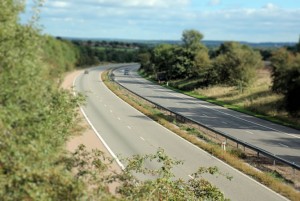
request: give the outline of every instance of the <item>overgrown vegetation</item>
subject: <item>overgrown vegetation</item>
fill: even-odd
[[[79,100],[67,92],[59,89],[55,81],[56,75],[65,69],[54,69],[65,65],[54,61],[50,65],[42,61],[50,57],[44,57],[53,50],[43,51],[44,43],[46,37],[40,35],[33,24],[20,25],[18,17],[24,6],[21,1],[3,0],[0,4],[0,41],[0,119],[0,196],[2,200],[49,200],[50,198],[54,200],[61,200],[76,199],[81,193],[79,190],[81,185],[66,168],[64,164],[58,162],[62,155],[65,142],[71,134],[71,130],[76,126],[76,112],[75,108]],[[64,44],[56,44],[57,49],[60,45],[65,47]]]
[[[161,148],[154,155],[138,156],[124,160],[127,165],[124,171],[119,174],[109,171],[109,164],[112,162],[99,151],[87,152],[82,145],[71,156],[66,154],[64,149],[66,141],[73,135],[78,123],[77,106],[82,102],[81,98],[75,98],[69,91],[65,91],[60,88],[58,82],[62,73],[68,70],[72,70],[77,64],[86,64],[81,58],[92,58],[90,54],[83,51],[76,46],[68,42],[41,35],[34,23],[20,25],[18,15],[24,10],[24,1],[2,0],[0,4],[0,89],[0,187],[0,200],[117,200],[226,200],[221,192],[201,177],[203,173],[214,174],[218,172],[216,168],[201,168],[194,174],[194,178],[186,182],[175,178],[171,171],[174,165],[181,163],[170,159]],[[139,181],[131,174],[134,172],[143,173],[156,176],[154,180]],[[143,164],[148,160],[158,162],[161,166],[156,170],[150,170],[143,168]],[[119,186],[115,196],[107,191],[110,182],[118,182]],[[87,64],[95,64],[89,60]],[[40,4],[40,0],[35,3]]]

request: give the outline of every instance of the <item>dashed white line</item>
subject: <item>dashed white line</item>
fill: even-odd
[[[223,121],[222,123],[225,124],[229,124],[227,122]]]
[[[106,106],[108,105],[104,104],[105,107],[108,107]]]
[[[110,114],[111,113],[114,111],[110,110]]]
[[[290,136],[300,139],[300,136],[295,135],[291,134],[287,134]]]
[[[254,133],[250,131],[245,131],[250,134],[254,134]]]
[[[190,175],[188,175],[189,178],[194,179],[194,177]]]
[[[284,147],[288,148],[290,147],[284,144],[280,143],[279,144],[279,145]]]
[[[139,138],[144,141],[146,140],[142,137]]]
[[[120,117],[117,118],[120,122],[121,118]]]
[[[131,130],[132,128],[129,126],[126,127]]]

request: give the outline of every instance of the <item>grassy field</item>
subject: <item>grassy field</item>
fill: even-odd
[[[221,85],[204,88],[199,88],[197,85],[197,80],[185,80],[175,81],[169,82],[169,85],[179,89],[183,91],[187,94],[228,108],[269,120],[274,122],[293,127],[300,129],[300,119],[289,116],[287,112],[283,108],[283,95],[277,94],[271,91],[272,82],[270,70],[266,69],[261,69],[257,71],[257,79],[253,85],[247,88],[242,91],[236,87],[220,86]]]

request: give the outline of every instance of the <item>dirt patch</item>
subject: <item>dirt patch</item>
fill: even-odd
[[[87,122],[81,112],[78,110],[82,119],[81,123],[83,128],[84,128],[82,132],[78,135],[71,137],[66,144],[66,147],[67,151],[74,152],[78,146],[82,144],[86,146],[87,150],[92,151],[90,150],[97,149],[103,152],[104,152],[105,156],[109,157],[113,157],[110,154],[91,127]],[[73,82],[76,78],[76,77],[82,73],[83,73],[83,70],[79,70],[67,74],[64,79],[61,86],[65,89],[72,91],[73,89]],[[121,168],[118,166],[116,162],[114,162],[111,167],[112,167],[112,171],[120,172]],[[109,188],[110,192],[114,193],[117,185],[113,184],[109,186]]]

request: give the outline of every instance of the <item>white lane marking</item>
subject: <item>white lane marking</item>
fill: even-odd
[[[120,122],[121,118],[120,117],[117,118]]]
[[[108,107],[106,106],[108,105],[104,104],[105,107]]]
[[[250,134],[254,134],[254,133],[250,131],[245,131]]]
[[[289,135],[289,134],[279,130],[272,128],[271,128],[267,126],[262,125],[258,123],[253,122],[239,117],[235,116],[225,112],[220,111],[216,109],[210,108],[212,107],[206,106],[201,104],[201,106],[206,107],[204,108],[210,109],[217,112],[233,117],[237,119],[239,119],[246,122],[251,123],[255,125],[257,125],[271,130],[276,131],[280,133],[286,134]]]
[[[229,124],[227,122],[223,121],[221,122],[224,124]]]
[[[110,114],[111,113],[114,111],[110,110]]]
[[[291,134],[287,134],[290,136],[300,139],[300,136],[295,135]]]
[[[188,176],[189,178],[194,179],[195,179],[193,176],[189,175]]]
[[[82,107],[80,107],[80,109],[83,115],[87,121],[88,123],[94,131],[97,136],[103,144],[110,154],[116,161],[117,163],[121,168],[123,171],[125,168],[125,167],[120,161],[118,158],[110,148],[108,145],[101,136],[91,122],[88,118]],[[73,84],[74,95],[76,95],[75,88],[75,82],[78,76],[77,76],[74,81]]]
[[[129,126],[126,127],[131,130],[132,128]]]
[[[144,141],[146,140],[142,137],[139,138]]]
[[[284,144],[280,143],[279,144],[279,145],[284,147],[288,148],[290,147]]]

